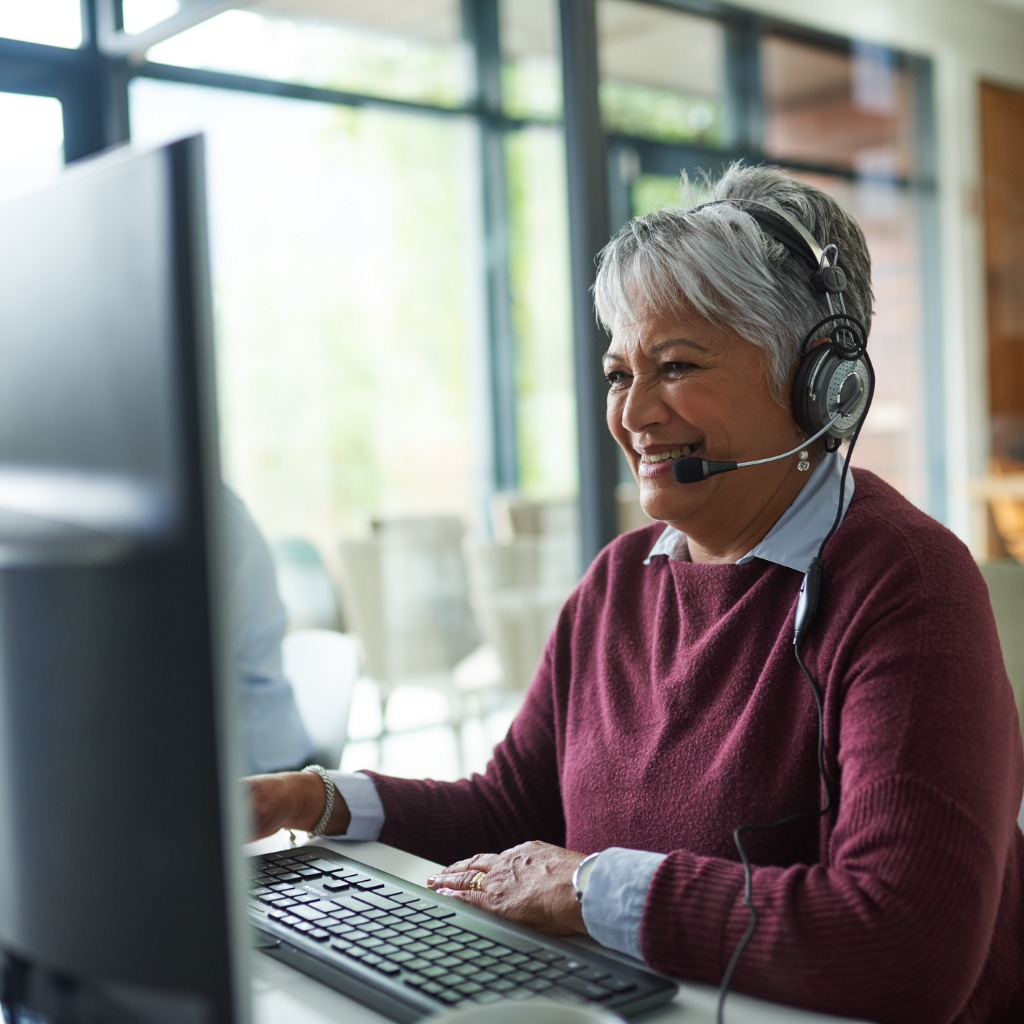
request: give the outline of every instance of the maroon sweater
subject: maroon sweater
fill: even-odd
[[[847,517],[825,552],[823,594],[816,621],[801,650],[824,695],[826,766],[838,794],[832,814],[746,837],[760,922],[735,975],[732,987],[770,1000],[884,1022],[1019,1024],[1024,1020],[1024,838],[1016,824],[1024,780],[1020,730],[984,583],[965,546],[875,476],[861,469]],[[617,846],[669,853],[656,873],[645,905],[641,938],[645,959],[657,970],[716,985],[749,922],[732,828],[822,806],[816,761],[817,718],[810,686],[792,654],[793,618],[801,575],[776,564],[708,565],[645,557],[662,527],[652,525],[617,539],[599,556],[564,609],[521,710],[484,774],[455,783],[401,780],[372,773],[387,815],[381,840],[443,863],[536,838],[586,852]]]

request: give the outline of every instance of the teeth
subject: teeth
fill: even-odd
[[[673,449],[669,451],[653,454],[642,454],[640,460],[642,463],[653,464],[671,460],[677,460],[693,453],[700,446],[696,445],[688,445],[682,448]]]

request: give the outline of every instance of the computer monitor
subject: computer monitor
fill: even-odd
[[[0,1002],[12,1021],[17,1007],[39,1010],[30,1020],[203,1024],[248,1020],[241,773],[222,612],[220,514],[202,138],[192,137],[146,151],[119,150],[72,165],[55,184],[0,205],[0,682]]]

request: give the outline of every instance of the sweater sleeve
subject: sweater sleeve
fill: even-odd
[[[815,642],[812,661],[826,691],[826,732],[834,778],[838,776],[838,806],[822,826],[820,863],[753,867],[750,882],[759,921],[736,969],[732,987],[760,997],[852,1017],[907,1024],[1005,1020],[1003,1007],[969,1007],[984,971],[1000,970],[992,949],[998,914],[1009,902],[1020,915],[1022,838],[1014,823],[1022,786],[1020,737],[983,583],[968,555],[947,545],[940,557],[892,569],[883,567],[848,592]],[[718,985],[752,918],[744,900],[744,870],[739,862],[674,851],[656,872],[646,902],[642,939],[643,955],[654,968]],[[1021,958],[1021,937],[1005,956]]]
[[[444,865],[478,853],[500,851],[533,839],[563,846],[566,835],[560,785],[557,723],[552,708],[552,673],[549,653],[545,654],[523,704],[504,739],[496,746],[484,773],[453,782],[396,778],[369,771],[384,809],[385,819],[379,840]]]

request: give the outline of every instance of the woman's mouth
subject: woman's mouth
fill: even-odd
[[[654,453],[641,453],[639,460],[642,465],[654,465],[670,461],[675,461],[679,459],[693,455],[701,446],[698,444],[692,444]]]

